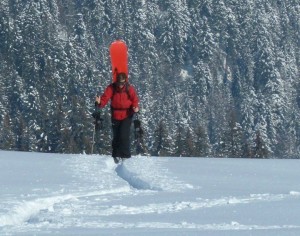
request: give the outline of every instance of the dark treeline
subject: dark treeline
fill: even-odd
[[[92,143],[93,121],[92,116],[95,93],[101,92],[111,82],[111,68],[107,49],[113,40],[121,38],[128,44],[130,81],[137,89],[140,96],[142,111],[140,115],[145,131],[144,141],[148,154],[166,156],[256,157],[263,158],[272,157],[291,158],[300,157],[300,2],[296,0],[164,0],[135,0],[1,0],[0,9],[0,149],[13,150],[70,153],[90,152]],[[97,134],[95,148],[98,153],[109,154],[111,133],[109,107],[102,111],[105,125],[101,132]]]

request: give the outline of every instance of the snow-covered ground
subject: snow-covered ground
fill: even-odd
[[[300,160],[270,160],[199,158],[134,157],[117,166],[109,156],[93,155],[67,155],[0,151],[0,235],[39,235],[43,234],[75,235],[190,235],[300,235]]]

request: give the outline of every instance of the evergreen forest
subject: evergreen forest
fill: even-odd
[[[0,149],[37,152],[70,153],[91,153],[94,127],[92,116],[95,94],[101,94],[112,79],[109,46],[116,39],[123,39],[129,47],[129,80],[139,94],[141,110],[139,116],[144,130],[142,154],[157,156],[274,158],[300,158],[300,0],[100,0],[1,0],[0,7]],[[109,155],[111,151],[111,133],[110,106],[100,111],[103,118],[103,127],[95,136],[94,153]],[[136,154],[134,139],[132,134],[132,153]]]

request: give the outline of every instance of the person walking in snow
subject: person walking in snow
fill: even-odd
[[[131,158],[130,145],[130,129],[133,115],[139,111],[139,100],[136,91],[134,87],[128,83],[127,76],[125,73],[119,73],[117,76],[117,81],[109,85],[101,96],[97,96],[96,99],[97,106],[100,108],[104,108],[111,99],[111,114],[113,136],[112,145],[112,156],[116,163],[125,158]]]

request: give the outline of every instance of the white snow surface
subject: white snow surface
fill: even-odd
[[[116,166],[111,157],[100,155],[80,155],[35,153],[0,151],[0,235],[156,235],[281,235],[300,235],[300,160],[274,159],[261,160],[253,159],[186,158],[148,157],[136,156]]]

